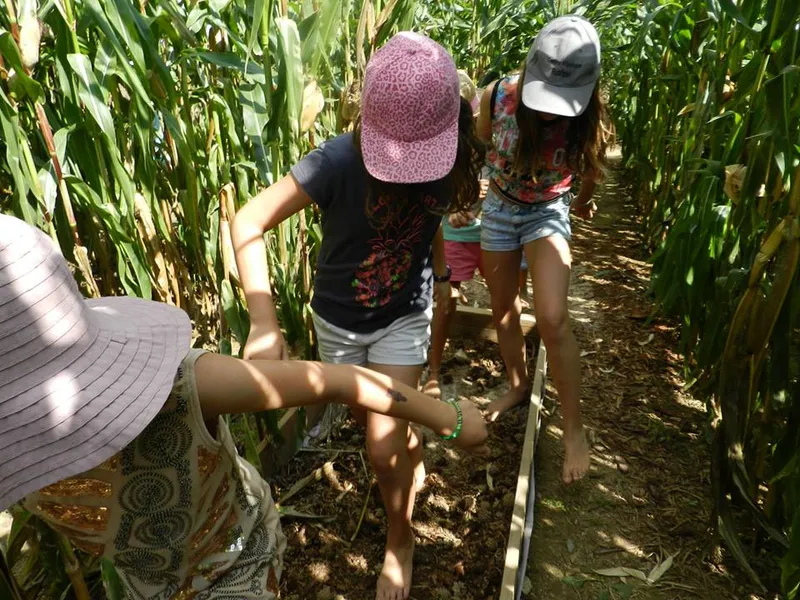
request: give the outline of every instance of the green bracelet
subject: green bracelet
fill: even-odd
[[[458,402],[454,399],[450,399],[446,401],[446,402],[454,407],[456,411],[457,415],[457,422],[456,427],[451,434],[445,436],[440,434],[440,437],[444,440],[452,440],[457,439],[460,434],[462,429],[463,421],[463,416],[461,408]]]

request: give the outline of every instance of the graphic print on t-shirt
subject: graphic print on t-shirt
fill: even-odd
[[[413,263],[413,252],[415,245],[421,241],[426,220],[425,209],[419,206],[394,206],[394,202],[389,196],[381,196],[374,202],[367,206],[367,217],[378,235],[368,241],[371,251],[367,258],[360,263],[354,274],[352,285],[355,291],[355,300],[364,307],[373,308],[387,305],[392,300],[392,294],[404,288],[407,283],[409,273]],[[436,199],[426,194],[423,200],[424,208],[433,209],[437,204]]]

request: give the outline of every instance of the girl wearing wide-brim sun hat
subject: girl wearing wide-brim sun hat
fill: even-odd
[[[259,411],[333,401],[421,423],[464,448],[485,452],[486,427],[479,412],[471,403],[443,404],[385,376],[355,367],[303,362],[247,361],[190,349],[190,321],[182,310],[152,301],[121,297],[83,300],[62,256],[50,238],[14,217],[0,216],[0,511],[18,502],[68,537],[77,548],[111,560],[120,574],[126,598],[167,600],[177,598],[268,600],[276,597],[285,542],[268,485],[251,465],[239,457],[222,414]]]
[[[481,239],[484,266],[495,321],[504,325],[498,328],[498,339],[509,379],[509,392],[489,406],[493,418],[523,400],[527,389],[525,346],[519,321],[520,307],[515,276],[523,250],[527,258],[532,279],[537,328],[547,349],[563,417],[565,456],[562,477],[567,484],[583,476],[589,465],[589,453],[580,417],[580,362],[578,346],[570,326],[567,298],[570,274],[570,208],[583,218],[591,217],[596,207],[591,199],[597,182],[602,178],[605,161],[607,111],[599,93],[600,41],[594,26],[582,17],[571,15],[556,18],[545,25],[534,40],[520,73],[508,76],[486,86],[477,127],[480,136],[490,145],[486,158],[491,183],[484,203]],[[573,203],[572,186],[580,177],[581,189]]]

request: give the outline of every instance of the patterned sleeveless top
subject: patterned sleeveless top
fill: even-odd
[[[522,203],[534,203],[551,201],[570,191],[574,175],[567,165],[567,133],[569,125],[569,119],[559,119],[542,128],[543,142],[542,148],[544,160],[543,167],[521,177],[514,173],[513,168],[519,131],[516,119],[518,79],[518,74],[501,79],[498,83],[492,120],[492,135],[491,144],[485,158],[491,179],[498,188],[512,199]],[[491,93],[491,88],[487,88],[487,93]]]
[[[195,384],[194,364],[203,351],[191,350],[179,368],[171,394],[159,414],[133,442],[99,467],[49,486],[25,498],[24,506],[69,538],[76,547],[98,557],[102,556],[112,560],[124,584],[127,599],[183,600],[276,599],[285,543],[269,488],[255,469],[238,455],[230,431],[221,416],[217,421],[217,438],[213,437],[203,421]]]

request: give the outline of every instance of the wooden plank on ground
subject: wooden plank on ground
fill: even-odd
[[[538,434],[546,371],[546,351],[544,345],[540,341],[538,351],[535,376],[529,401],[529,410],[520,463],[515,498],[506,551],[503,575],[499,600],[515,600],[515,584],[520,566],[520,561],[526,514],[528,509],[529,491],[531,485],[530,476]]]
[[[450,338],[461,338],[474,339],[479,338],[497,342],[497,334],[490,309],[458,305],[450,329]],[[524,336],[528,335],[535,329],[536,321],[532,315],[523,312],[520,319]]]

